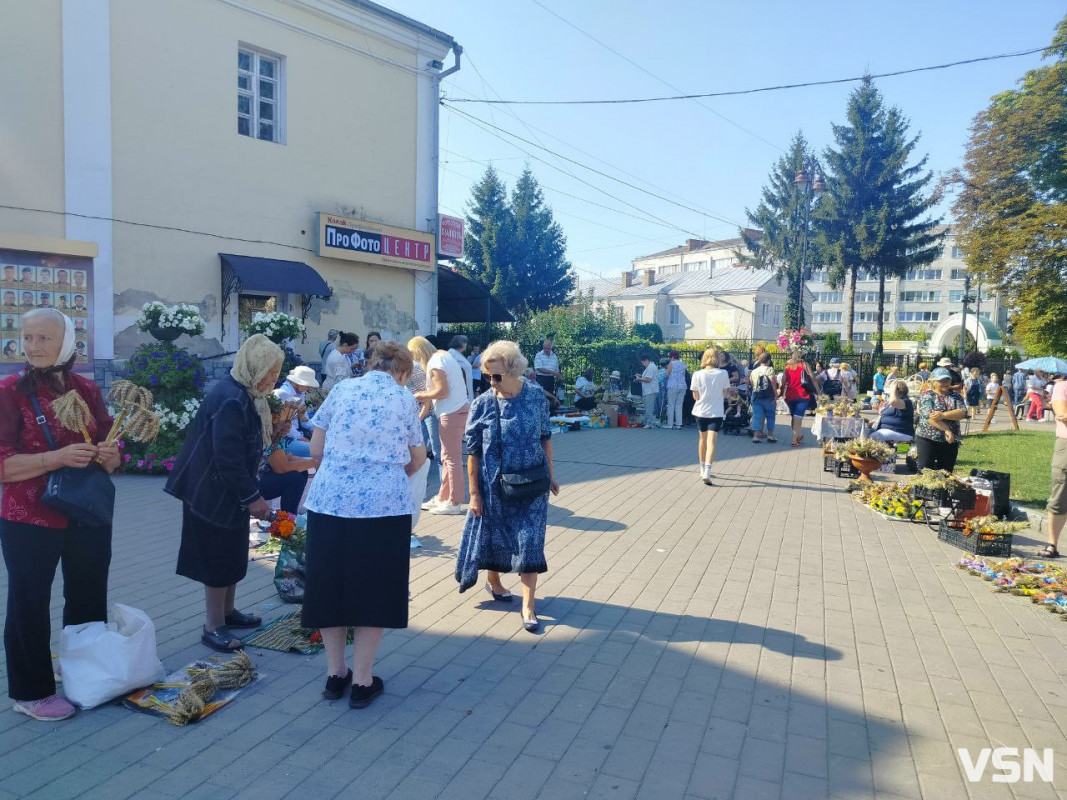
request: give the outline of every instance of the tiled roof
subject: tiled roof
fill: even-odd
[[[616,298],[648,296],[663,293],[674,295],[696,295],[737,293],[757,290],[775,278],[772,270],[761,270],[738,267],[716,269],[669,275],[657,278],[651,286],[644,286],[639,272],[632,286],[622,287],[621,279],[604,279],[581,282],[578,289],[582,292],[592,291],[596,298]]]
[[[690,250],[687,243],[666,250],[635,258],[635,262],[654,258],[658,258],[690,252],[700,252],[709,250],[730,249],[739,249],[745,246],[744,238],[738,237],[714,241],[708,241],[700,246]],[[756,239],[761,235],[761,231],[745,228],[745,232]]]

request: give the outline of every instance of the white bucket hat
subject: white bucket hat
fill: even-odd
[[[311,388],[319,388],[319,383],[316,378],[314,370],[310,367],[305,365],[301,365],[293,368],[287,376],[287,380],[294,384]]]

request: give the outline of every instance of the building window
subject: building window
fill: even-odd
[[[810,271],[810,280],[818,282],[823,282],[826,280],[827,272],[825,268],[820,268],[818,269],[814,269]]]
[[[680,324],[680,308],[675,304],[671,304],[669,307],[669,325],[676,326]]]
[[[270,313],[278,310],[278,299],[276,295],[254,294],[243,294],[238,294],[238,328],[243,330],[252,320],[253,315],[257,313]]]
[[[855,311],[854,321],[859,322],[876,322],[878,318],[878,314],[877,311]],[[883,312],[883,321],[888,322],[890,319],[890,312]]]
[[[815,302],[832,303],[839,303],[843,301],[843,292],[819,292],[815,294]]]
[[[782,306],[779,304],[775,304],[774,307],[773,321],[772,324],[776,327],[780,327],[782,322]]]
[[[901,293],[900,300],[904,302],[940,302],[941,298],[941,291],[905,291]]]
[[[644,324],[644,315],[645,307],[642,305],[637,305],[634,310],[634,320],[635,324]]]
[[[967,275],[967,269],[961,269],[957,268],[951,270],[950,276],[952,280],[964,280]]]
[[[939,312],[921,311],[902,311],[897,313],[897,318],[898,322],[937,322],[939,319]]]
[[[953,246],[951,249],[951,258],[959,260],[963,259],[963,255],[961,249],[957,246]]]
[[[277,56],[268,55],[249,48],[240,48],[238,54],[238,134],[266,141],[282,143],[282,59]]]
[[[815,323],[839,323],[842,319],[842,312],[814,312],[812,315],[812,321]]]
[[[905,276],[904,280],[942,280],[943,271],[939,269],[917,269],[908,271]]]
[[[857,291],[855,294],[855,303],[878,303],[879,294],[877,291]],[[886,292],[884,301],[887,303],[891,302],[892,298],[892,292]]]
[[[876,282],[880,279],[877,270],[858,270],[857,275],[857,280],[863,282]]]
[[[703,271],[707,269],[708,261],[700,261],[696,262],[688,262],[684,264],[684,271],[687,272]]]
[[[761,324],[766,325],[770,325],[770,307],[768,303],[761,303]]]
[[[731,267],[735,261],[734,257],[726,257],[724,258],[717,258],[712,260],[712,270]]]
[[[874,334],[867,332],[854,332],[852,337],[852,341],[866,341],[871,339]]]

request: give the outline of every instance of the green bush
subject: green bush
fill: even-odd
[[[1002,347],[991,347],[986,353],[987,358],[992,361],[1002,360],[1021,361],[1021,354],[1015,349]]]
[[[633,332],[634,338],[644,340],[655,343],[663,343],[663,335],[661,327],[656,323],[640,323],[633,326]]]
[[[557,346],[582,345],[592,342],[624,340],[633,336],[633,326],[628,322],[620,309],[607,301],[594,300],[591,294],[578,294],[568,306],[557,306],[525,316],[516,323],[510,336],[506,337],[518,342],[524,347],[534,347],[547,336],[551,336]]]
[[[840,334],[834,332],[824,334],[821,345],[822,353],[828,355],[839,355],[842,351],[840,339]]]

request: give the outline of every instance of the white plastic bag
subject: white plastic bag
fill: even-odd
[[[112,622],[106,624],[100,621],[67,626],[62,631],[59,648],[59,661],[61,667],[64,693],[69,701],[80,708],[88,709],[164,679],[166,672],[157,655],[154,623],[144,611],[116,603],[112,610]]]

